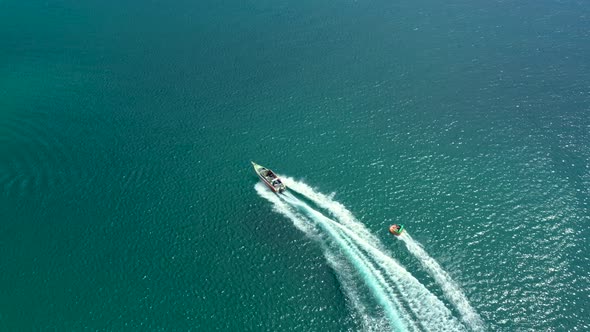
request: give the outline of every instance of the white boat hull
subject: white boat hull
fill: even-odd
[[[286,187],[280,178],[271,170],[267,168],[257,164],[253,162],[251,162],[257,175],[273,192],[277,193],[281,193],[285,191]]]

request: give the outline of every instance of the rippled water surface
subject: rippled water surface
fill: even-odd
[[[585,3],[572,1],[540,1],[529,3],[455,1],[447,2],[279,1],[173,2],[0,1],[0,330],[94,330],[353,331],[364,330],[589,331],[590,121],[590,11]],[[261,186],[250,165],[250,159],[272,168],[289,182],[289,196],[276,196]],[[386,230],[391,223],[403,223],[408,233],[395,239]]]

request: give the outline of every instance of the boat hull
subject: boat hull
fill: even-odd
[[[274,192],[276,193],[280,193],[279,189],[277,189],[273,186],[263,177],[259,174],[258,175],[259,179],[270,189]]]
[[[253,162],[251,162],[257,175],[263,183],[265,183],[267,187],[276,193],[281,193],[285,191],[286,187],[282,182],[280,178],[271,170],[267,168],[257,164]]]

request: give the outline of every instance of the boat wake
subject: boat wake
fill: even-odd
[[[413,239],[407,231],[397,238],[404,242],[409,252],[413,254],[419,261],[422,266],[437,283],[441,288],[445,296],[453,305],[461,315],[461,319],[472,331],[480,331],[484,330],[482,320],[469,303],[467,298],[456,283],[451,278],[446,271],[442,269],[438,262],[431,257],[418,242]]]
[[[271,192],[260,183],[255,186],[258,194],[272,203],[275,210],[290,219],[295,226],[311,238],[321,243],[326,259],[338,276],[354,315],[359,318],[364,330],[380,331],[386,329],[401,331],[425,330],[430,331],[459,331],[474,329],[465,316],[466,311],[461,311],[463,324],[452,313],[439,298],[431,292],[391,256],[378,239],[341,204],[331,197],[318,192],[306,184],[287,177],[281,177],[287,186],[305,199],[303,200],[289,192],[282,195],[277,195]],[[461,302],[450,301],[455,305]]]

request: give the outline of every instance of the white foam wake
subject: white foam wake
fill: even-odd
[[[404,242],[409,252],[415,256],[426,270],[440,286],[445,296],[461,314],[462,321],[470,328],[475,331],[479,331],[483,330],[483,323],[480,317],[471,306],[467,298],[457,284],[452,279],[445,270],[443,270],[436,260],[429,255],[418,242],[413,239],[407,231],[398,238]]]
[[[282,197],[291,204],[300,208],[322,228],[333,239],[355,267],[367,286],[371,289],[375,298],[383,308],[389,319],[390,324],[397,330],[415,329],[414,323],[408,319],[408,315],[400,316],[400,311],[403,315],[406,312],[395,297],[393,291],[381,271],[376,268],[374,263],[359,249],[355,242],[350,239],[350,237],[344,236],[335,229],[340,225],[295,197],[291,195],[286,195]]]
[[[414,303],[410,300],[408,304],[421,322],[428,322],[430,317],[446,320],[451,314],[444,304],[430,292],[417,280],[383,250],[379,240],[368,231],[366,227],[355,218],[350,211],[340,203],[333,200],[333,198],[318,192],[306,184],[289,177],[282,177],[288,187],[303,195],[319,206],[329,211],[340,223],[337,227],[341,228],[343,232],[355,240],[358,245],[379,260],[380,266],[390,272],[391,279],[402,288],[404,297],[410,299],[426,297],[431,306],[427,307]],[[466,297],[458,287],[434,259],[433,259],[415,242],[410,241],[406,243],[408,248],[420,261],[424,267],[441,287],[445,295],[461,314],[461,319],[470,328],[474,330],[481,330],[483,325],[480,318],[470,305]],[[427,326],[422,325],[426,328],[431,330],[433,325]]]
[[[440,300],[382,249],[378,239],[373,235],[341,204],[305,185],[283,176],[289,187],[298,191],[303,187],[302,194],[320,207],[329,211],[338,222],[327,217],[296,197],[288,193],[278,196],[268,191],[261,185],[257,185],[256,189],[261,196],[274,203],[274,209],[291,219],[298,228],[311,235],[313,228],[326,235],[337,245],[337,252],[325,252],[326,257],[336,272],[342,276],[346,274],[333,258],[339,253],[343,253],[384,311],[391,327],[397,330],[417,330],[418,326],[427,331],[460,331],[465,329]],[[354,306],[363,317],[365,326],[376,320],[372,317],[367,318],[365,306],[356,294],[356,289],[342,285]],[[303,215],[307,215],[310,219],[306,221]],[[296,207],[298,211],[289,208]]]
[[[349,210],[342,204],[336,201],[330,196],[321,193],[315,190],[310,186],[302,182],[286,176],[281,176],[287,187],[292,189],[306,197],[322,208],[328,210],[339,222],[348,227],[355,230],[361,237],[367,240],[371,243],[380,244],[380,241],[361,223],[357,221]]]
[[[433,294],[401,265],[391,257],[365,240],[361,238],[345,226],[336,223],[336,227],[340,228],[347,235],[363,250],[370,254],[380,267],[386,272],[388,277],[398,290],[402,296],[402,300],[407,304],[419,323],[425,330],[432,331],[458,331],[463,330],[463,328],[442,301]]]
[[[256,184],[255,188],[259,196],[264,198],[273,203],[273,208],[275,211],[284,215],[292,221],[297,228],[309,236],[314,236],[314,229],[313,225],[305,221],[305,219],[294,211],[290,209],[287,203],[280,199],[277,195],[270,191],[260,182]]]
[[[352,279],[348,275],[349,271],[341,264],[337,261],[338,252],[331,252],[328,246],[323,246],[325,251],[324,254],[328,262],[334,270],[339,275],[339,279],[344,281],[343,287],[350,302],[362,320],[362,325],[364,330],[373,331],[381,331],[390,323],[383,322],[381,318],[371,316],[362,301],[360,295],[352,283]],[[315,235],[316,228],[312,221],[307,219],[292,209],[286,202],[282,200],[275,194],[271,192],[259,182],[255,187],[258,194],[272,203],[274,210],[290,219],[296,227],[315,240],[320,240],[320,237]],[[382,289],[372,280],[368,280],[368,286],[381,302],[385,302],[386,308],[392,308],[392,304],[388,304]],[[354,268],[361,269],[361,273],[367,274],[365,268],[359,263],[359,259],[353,256],[353,260],[359,265]],[[396,317],[390,313],[388,316]],[[388,317],[388,322],[393,318]],[[349,255],[354,255],[351,251]]]

